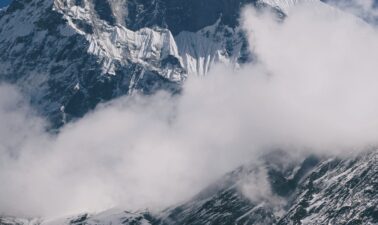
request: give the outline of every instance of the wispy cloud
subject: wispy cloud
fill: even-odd
[[[337,13],[327,7],[307,3],[295,7],[285,21],[278,22],[271,14],[258,13],[250,7],[244,11],[243,25],[248,34],[251,47],[259,60],[236,71],[222,66],[215,67],[206,78],[190,78],[184,86],[183,95],[173,96],[163,92],[149,97],[143,96],[125,97],[100,106],[92,113],[80,120],[65,127],[56,135],[45,133],[43,120],[33,115],[15,89],[4,85],[0,87],[0,137],[1,141],[0,148],[0,212],[15,215],[59,215],[76,212],[99,210],[118,205],[133,209],[149,207],[154,209],[163,207],[185,200],[229,170],[260,155],[264,149],[275,146],[297,149],[309,149],[320,154],[334,154],[377,144],[378,128],[378,95],[377,82],[378,35],[375,29],[348,14]]]

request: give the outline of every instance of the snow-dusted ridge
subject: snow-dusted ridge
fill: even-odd
[[[118,209],[112,209],[104,212],[91,214],[85,213],[74,216],[69,216],[58,219],[22,219],[11,217],[0,217],[0,224],[13,225],[118,225],[178,225],[207,224],[211,225],[254,224],[275,225],[300,224],[312,225],[325,224],[359,224],[373,225],[378,223],[378,198],[378,150],[374,149],[354,155],[350,155],[346,158],[309,156],[302,159],[294,159],[286,152],[273,152],[263,157],[259,163],[246,164],[229,173],[188,201],[159,212],[152,213],[144,211],[134,213]],[[267,177],[266,185],[271,185],[271,190],[265,190],[256,199],[248,193],[248,185],[254,186],[261,183]]]
[[[150,69],[158,71],[164,77],[177,82],[185,80],[187,74],[204,76],[214,64],[220,63],[227,64],[238,67],[240,62],[240,58],[245,56],[246,52],[243,52],[243,38],[238,28],[233,28],[220,24],[220,19],[215,23],[196,32],[182,31],[174,38],[169,29],[153,28],[143,28],[137,31],[133,31],[124,26],[124,19],[125,13],[120,12],[119,8],[124,8],[124,4],[118,1],[110,1],[113,9],[113,14],[117,22],[114,26],[98,17],[94,12],[94,6],[91,0],[85,0],[83,6],[78,6],[74,0],[54,0],[54,9],[63,14],[65,19],[67,19],[70,26],[78,33],[85,36],[90,44],[88,52],[98,57],[102,64],[104,73],[115,74],[115,61],[125,65],[129,62],[140,63]],[[317,2],[323,4],[317,0],[260,0],[260,2],[270,6],[288,14],[291,7],[304,2]],[[172,56],[180,62],[180,67],[161,68],[158,62],[168,57]],[[74,21],[83,21],[93,29],[94,33],[88,33],[78,26]]]
[[[206,27],[197,32],[192,32],[184,31],[178,34],[175,38],[181,59],[182,64],[188,73],[188,74],[202,76],[206,75],[214,64],[220,63],[234,67],[238,67],[244,50],[248,52],[246,42],[243,38],[243,33],[237,28],[231,28],[221,24],[219,19],[214,25]]]
[[[98,213],[94,214],[86,213],[59,218],[49,219],[23,219],[11,217],[0,217],[0,224],[15,225],[60,225],[78,224],[97,225],[136,225],[134,224],[143,225],[151,225],[151,223],[145,219],[142,215],[144,213],[133,213],[123,210],[114,208],[116,209],[110,209],[103,212]]]
[[[239,62],[246,61],[248,57],[248,49],[238,29],[217,23],[203,28],[196,32],[182,32],[174,37],[169,29],[156,26],[144,27],[134,30],[124,26],[124,14],[118,11],[109,13],[116,19],[110,20],[99,14],[96,4],[104,4],[108,3],[114,8],[120,5],[125,7],[124,1],[105,1],[84,0],[80,1],[68,0],[35,0],[29,1],[15,0],[0,18],[0,79],[19,85],[23,93],[30,98],[34,105],[41,114],[48,117],[55,126],[60,126],[72,118],[80,117],[99,103],[124,94],[129,94],[139,91],[145,93],[150,93],[160,88],[176,91],[189,74],[194,75],[205,75],[214,64],[219,62],[231,64],[237,68]]]
[[[258,0],[262,3],[264,3],[280,10],[286,14],[287,16],[290,12],[290,9],[294,6],[298,4],[301,4],[311,2],[315,3],[324,4],[319,0]]]
[[[0,79],[17,85],[42,115],[48,117],[54,126],[60,126],[71,119],[79,117],[95,107],[99,102],[106,101],[121,95],[128,94],[138,91],[149,94],[159,89],[166,89],[175,91],[186,76],[186,71],[182,66],[175,41],[171,33],[168,29],[156,27],[150,28],[142,28],[136,31],[130,30],[118,23],[113,24],[101,18],[96,10],[92,0],[83,0],[81,5],[72,0],[35,0],[29,1],[15,0],[0,18]]]
[[[75,1],[69,0],[54,0],[54,9],[63,14],[64,18],[67,19],[69,25],[78,33],[85,36],[89,43],[88,53],[92,54],[98,57],[103,67],[103,73],[108,74],[115,75],[115,65],[117,61],[122,65],[126,65],[129,63],[139,63],[152,70],[159,71],[159,74],[168,79],[177,82],[183,81],[185,78],[184,71],[179,67],[162,67],[160,64],[161,60],[165,59],[170,56],[179,58],[177,47],[172,35],[168,29],[154,28],[144,28],[135,32],[128,29],[120,24],[110,25],[105,21],[100,19],[94,12],[94,7],[91,1],[84,1],[84,7],[78,6]],[[81,21],[89,26],[92,31],[90,32],[84,30],[77,25],[74,21]]]

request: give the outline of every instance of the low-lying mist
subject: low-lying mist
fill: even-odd
[[[320,3],[305,3],[294,7],[284,21],[279,20],[269,13],[256,12],[253,8],[245,8],[241,22],[248,36],[252,51],[256,54],[258,60],[237,70],[221,65],[214,67],[209,75],[203,78],[192,76],[184,84],[182,96],[175,96],[162,92],[152,96],[140,96],[124,97],[102,105],[75,123],[68,124],[56,135],[44,131],[45,121],[34,114],[15,87],[3,84],[0,88],[0,212],[7,215],[26,216],[60,216],[72,213],[102,210],[118,205],[128,209],[160,209],[187,199],[227,172],[248,161],[256,159],[266,149],[278,147],[320,154],[343,154],[358,151],[377,144],[378,130],[378,37],[377,30],[353,16],[330,8]]]

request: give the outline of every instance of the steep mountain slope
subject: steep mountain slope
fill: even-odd
[[[176,93],[188,75],[205,75],[213,64],[220,62],[229,64],[235,67],[252,59],[245,36],[238,26],[239,11],[244,5],[250,3],[258,7],[266,7],[266,3],[254,0],[210,2],[204,5],[202,1],[188,1],[156,0],[152,1],[138,0],[127,1],[122,0],[14,0],[8,8],[0,14],[0,80],[16,84],[30,100],[39,112],[50,119],[54,127],[59,127],[72,118],[80,117],[93,108],[100,102],[137,91],[148,94],[160,89],[166,89]],[[277,8],[277,13],[281,13]]]
[[[177,58],[177,49],[169,31],[165,29],[152,29],[146,28],[136,32],[131,31],[121,26],[110,26],[93,12],[91,2],[87,1],[84,8],[78,7],[71,1],[34,0],[28,1],[14,0],[0,19],[0,80],[17,84],[41,114],[48,116],[55,125],[59,126],[68,117],[79,117],[92,108],[99,102],[108,100],[123,94],[128,94],[135,90],[139,90],[144,93],[150,93],[157,89],[165,88],[173,91],[177,90],[177,83],[184,79],[183,70]]]
[[[371,152],[346,159],[340,159],[336,158],[327,160],[323,162],[313,170],[305,180],[301,184],[289,204],[290,206],[286,215],[282,218],[278,224],[346,224],[350,225],[355,224],[378,224],[378,151],[376,150]]]
[[[167,209],[160,213],[139,212],[133,213],[116,209],[95,215],[85,214],[52,221],[39,219],[26,220],[7,217],[0,218],[0,224],[5,225],[28,224],[58,225],[79,224],[115,225],[120,224],[182,225],[225,224],[260,224],[264,225],[275,224],[350,224],[372,225],[378,223],[378,150],[373,150],[354,156],[349,156],[345,158],[322,158],[311,156],[301,159],[284,152],[274,152],[263,157],[259,163],[253,163],[243,166],[228,174],[187,202]]]
[[[269,155],[262,167],[248,166],[240,168],[223,178],[221,185],[217,185],[218,189],[211,188],[189,202],[165,212],[161,224],[283,224],[378,224],[378,151],[374,150],[360,155],[343,159],[338,158],[320,159],[312,156],[299,163],[289,159],[290,164],[282,163],[287,161],[288,157],[282,154],[281,160],[272,160],[272,156],[278,158],[280,154]],[[272,192],[264,193],[264,188],[258,188],[266,175]],[[248,192],[248,185],[252,185],[253,191],[258,191],[258,196],[254,192],[252,197]],[[265,171],[265,175],[257,175],[261,170]],[[250,182],[246,187],[245,184],[246,180]]]
[[[168,210],[161,217],[161,224],[226,224],[276,224],[285,212],[287,201],[294,192],[308,172],[318,164],[318,159],[312,156],[302,159],[297,159],[290,154],[281,151],[277,152],[273,152],[262,157],[259,161],[243,166],[228,174],[187,203]]]

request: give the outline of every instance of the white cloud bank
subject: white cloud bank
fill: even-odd
[[[311,149],[322,154],[331,152],[336,153],[377,144],[378,130],[378,76],[377,72],[378,46],[378,35],[375,29],[350,16],[330,10],[322,5],[310,3],[296,6],[285,21],[279,22],[270,15],[258,13],[249,8],[244,11],[243,24],[249,35],[251,47],[260,60],[237,71],[218,66],[206,78],[191,78],[186,82],[182,96],[173,97],[163,93],[148,97],[122,98],[101,106],[94,112],[77,122],[66,126],[57,136],[43,132],[43,121],[32,115],[18,93],[12,87],[0,86],[0,182],[0,212],[13,215],[61,215],[78,212],[100,210],[117,205],[130,209],[164,207],[188,198],[226,172],[260,154],[260,149],[276,146]]]

